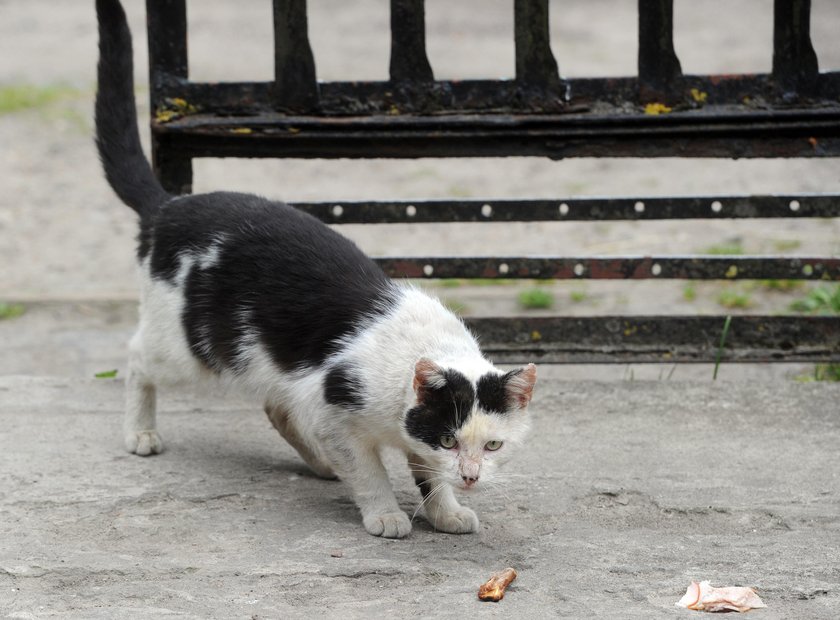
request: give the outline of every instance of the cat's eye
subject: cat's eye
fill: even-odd
[[[440,444],[443,448],[450,449],[454,448],[457,444],[456,439],[451,435],[442,435],[439,440]]]
[[[485,445],[485,449],[489,451],[495,451],[501,448],[503,444],[503,441],[494,440],[490,440]]]

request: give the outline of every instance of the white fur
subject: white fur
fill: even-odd
[[[450,532],[472,532],[478,529],[478,519],[472,511],[457,504],[452,487],[463,487],[466,473],[484,482],[522,439],[528,427],[525,411],[506,416],[475,412],[457,435],[458,450],[435,450],[408,435],[403,424],[405,412],[417,403],[413,386],[415,363],[427,357],[443,368],[455,368],[472,382],[495,368],[482,355],[475,340],[459,320],[434,299],[413,288],[405,288],[395,306],[343,342],[339,352],[320,368],[290,372],[276,366],[254,332],[247,332],[237,350],[234,373],[219,367],[220,374],[210,372],[191,352],[182,322],[184,304],[183,285],[192,269],[208,269],[223,259],[221,238],[203,252],[182,252],[174,284],[152,278],[148,259],[141,264],[142,288],[139,329],[131,341],[124,438],[129,451],[144,455],[160,452],[162,444],[155,425],[155,386],[185,382],[193,383],[211,378],[259,398],[275,427],[296,449],[317,474],[330,478],[335,473],[350,485],[369,533],[390,537],[404,537],[412,526],[398,505],[380,457],[381,448],[392,445],[406,454],[416,477],[429,480],[436,490],[425,501],[426,516],[437,529]],[[325,376],[332,365],[347,361],[365,386],[363,411],[349,413],[326,402],[323,390]],[[244,304],[231,319],[248,326],[252,308]],[[490,440],[505,440],[505,445],[497,452],[487,452],[483,446]]]

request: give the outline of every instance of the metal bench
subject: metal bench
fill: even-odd
[[[186,0],[147,0],[154,166],[167,190],[184,194],[191,190],[193,157],[370,158],[543,156],[555,159],[571,157],[638,157],[807,158],[840,156],[840,72],[820,73],[809,33],[810,0],[774,0],[773,72],[765,75],[683,75],[673,44],[673,0],[639,0],[638,77],[563,79],[549,46],[548,0],[514,0],[516,69],[515,80],[436,81],[425,51],[424,0],[390,0],[392,37],[389,82],[316,82],[314,58],[308,40],[305,0],[274,0],[275,81],[252,83],[198,83],[188,80]],[[745,218],[835,218],[840,216],[839,195],[741,195],[661,198],[632,197],[607,199],[391,201],[294,204],[328,223],[577,221]],[[468,319],[490,357],[498,362],[714,362],[720,352],[725,316],[615,316],[578,318],[555,316]],[[391,277],[434,278],[608,279],[776,279],[840,281],[840,259],[827,256],[626,256],[616,257],[560,256],[552,257],[393,257],[376,259]],[[840,318],[823,316],[732,316],[721,357],[728,362],[840,362]]]

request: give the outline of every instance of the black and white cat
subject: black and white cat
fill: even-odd
[[[128,451],[143,456],[161,452],[162,444],[156,429],[156,385],[215,378],[258,398],[274,426],[319,477],[339,477],[350,486],[369,534],[401,538],[411,531],[410,519],[399,507],[380,457],[382,447],[396,447],[405,453],[422,494],[426,517],[437,530],[455,533],[475,532],[479,525],[475,512],[459,504],[452,490],[481,488],[524,438],[529,424],[528,407],[537,375],[534,364],[504,374],[484,358],[466,326],[435,299],[413,288],[392,283],[354,244],[314,218],[288,206],[253,195],[226,193],[172,197],[158,183],[140,147],[134,100],[131,37],[119,0],[97,0],[100,46],[96,108],[97,143],[107,178],[118,197],[140,215],[138,258],[142,282],[139,328],[130,343],[124,437]]]

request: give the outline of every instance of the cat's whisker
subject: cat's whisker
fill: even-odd
[[[414,512],[411,518],[412,522],[421,509],[435,497],[440,493],[446,483],[445,480],[432,487],[430,491],[426,494],[424,496]],[[439,476],[438,478],[430,478],[425,480],[425,481],[433,484],[435,480],[440,480]]]

